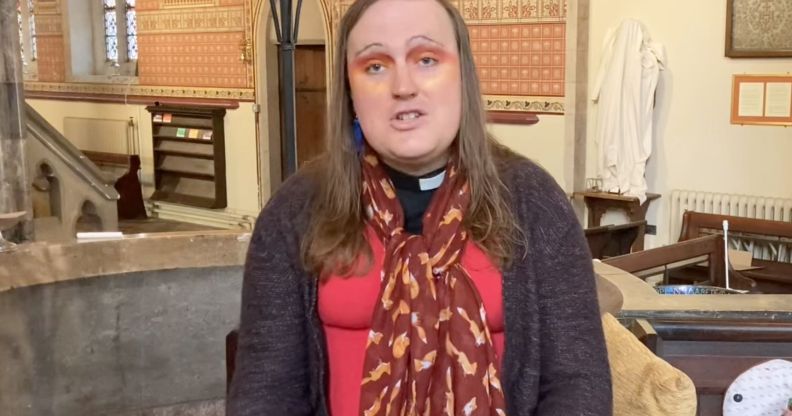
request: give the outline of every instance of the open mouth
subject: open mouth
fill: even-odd
[[[397,113],[394,119],[400,121],[409,121],[417,119],[423,116],[424,114],[419,111],[413,110],[409,111],[406,111]]]

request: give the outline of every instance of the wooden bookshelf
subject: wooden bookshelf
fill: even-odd
[[[211,107],[161,106],[148,106],[147,110],[151,114],[155,180],[155,190],[151,199],[211,209],[226,208],[227,202],[224,127],[225,108]]]

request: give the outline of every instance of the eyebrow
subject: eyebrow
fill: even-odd
[[[408,39],[407,44],[412,43],[417,40],[423,40],[437,45],[441,47],[444,47],[443,43],[435,40],[428,36],[424,35],[417,35]],[[384,47],[383,43],[375,42],[376,43],[371,43],[362,48],[356,52],[354,56],[357,57],[359,56],[367,50],[374,47]]]

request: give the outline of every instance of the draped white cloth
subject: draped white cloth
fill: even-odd
[[[652,152],[652,124],[655,101],[655,93],[659,78],[659,73],[665,66],[666,60],[664,46],[652,41],[646,28],[637,20],[624,20],[616,30],[611,29],[606,36],[603,57],[591,97],[597,104],[597,120],[595,139],[599,149],[598,169],[603,181],[603,190],[638,197],[642,204],[646,198],[647,186],[645,176],[646,163]]]

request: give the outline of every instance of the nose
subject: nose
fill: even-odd
[[[408,68],[401,67],[396,69],[392,85],[392,93],[395,99],[404,99],[411,98],[417,95],[417,86]]]

